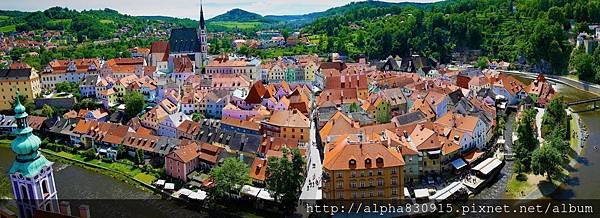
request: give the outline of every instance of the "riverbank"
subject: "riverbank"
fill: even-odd
[[[549,196],[555,192],[560,186],[564,184],[564,181],[556,180],[548,181],[543,175],[523,174],[513,174],[507,186],[507,195],[512,198],[531,199],[538,199]],[[563,178],[569,177],[571,173],[578,163],[577,159],[583,155],[584,144],[587,133],[582,123],[578,114],[574,113],[570,115],[573,117],[569,122],[571,132],[569,132],[569,144],[571,149],[567,155],[569,163],[563,168]]]
[[[86,161],[85,158],[78,154],[73,154],[65,152],[56,152],[46,149],[41,149],[41,150],[49,160],[56,162],[75,165],[95,172],[101,174],[106,175],[118,180],[134,186],[144,191],[153,192],[154,188],[151,184],[156,179],[154,176],[144,173],[138,168],[134,166],[130,166],[119,162],[108,163],[95,159]]]

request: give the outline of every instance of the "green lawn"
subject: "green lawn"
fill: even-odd
[[[10,25],[6,26],[0,27],[0,32],[11,32],[16,31],[16,25]]]
[[[579,129],[575,128],[577,127],[576,122],[577,122],[576,119],[573,118],[569,120],[571,132],[570,135],[570,145],[572,149],[576,150],[578,145],[578,141],[576,137],[575,136],[579,133]]]
[[[243,29],[250,29],[259,27],[264,23],[260,22],[247,22],[227,21],[216,21],[214,22],[210,22],[210,25],[219,26],[232,29],[236,28]]]
[[[0,16],[0,23],[1,21],[5,21],[9,19],[11,18],[8,16]]]
[[[87,160],[82,156],[78,154],[74,154],[62,151],[60,152],[55,152],[45,149],[46,152],[62,157],[69,158],[84,162],[98,166],[104,167],[127,175],[126,177],[139,179],[145,183],[150,184],[156,180],[156,177],[151,174],[145,173],[139,168],[127,163],[115,162],[110,163],[101,161],[100,159]]]
[[[156,179],[154,176],[143,173],[140,173],[133,177],[136,179],[143,181],[143,182],[148,184],[152,184]]]
[[[531,186],[526,179],[526,177],[524,174],[525,180],[523,181],[517,179],[517,174],[513,174],[507,184],[507,186],[508,194],[512,197],[518,198],[522,197],[520,192],[525,192],[526,195],[528,191],[525,191],[532,187]]]

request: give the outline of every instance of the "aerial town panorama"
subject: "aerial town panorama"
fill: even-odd
[[[0,218],[71,217],[367,217],[554,216],[598,217],[600,213],[600,177],[596,163],[600,163],[600,16],[600,0],[490,0],[289,2],[285,4],[277,1],[178,1],[170,3],[148,0],[141,5],[112,1],[94,3],[8,0],[0,3],[0,198]]]

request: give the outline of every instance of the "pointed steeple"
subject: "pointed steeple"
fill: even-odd
[[[41,143],[41,139],[32,133],[32,129],[29,125],[27,120],[28,116],[26,109],[20,102],[19,94],[17,91],[15,100],[16,102],[14,110],[17,127],[13,132],[16,137],[11,144],[11,149],[16,155],[16,160],[9,171],[10,174],[18,172],[27,177],[35,175],[44,167],[52,164],[44,158],[39,152],[39,148]]]
[[[201,3],[200,17],[199,26],[200,30],[204,30],[205,28],[205,21],[203,13],[203,9],[202,2]]]

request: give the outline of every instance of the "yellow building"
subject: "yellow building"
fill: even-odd
[[[323,165],[323,169],[326,176],[323,179],[323,198],[328,200],[345,199],[403,199],[403,194],[404,183],[403,172],[404,162],[401,152],[395,148],[389,148],[382,143],[372,142],[362,142],[358,140],[352,141],[346,135],[335,141],[333,149],[325,153]]]
[[[317,72],[319,68],[319,67],[316,63],[312,61],[308,61],[304,66],[305,76],[305,80],[308,81],[314,81],[315,77],[315,75]]]
[[[310,122],[309,118],[296,109],[291,110],[278,110],[274,111],[269,120],[261,122],[261,132],[267,136],[272,136],[286,138],[297,139],[301,142],[308,142],[310,139]]]
[[[27,96],[28,99],[34,99],[40,95],[41,91],[41,86],[39,76],[37,72],[31,68],[20,68],[16,69],[0,69],[0,95],[3,97],[0,97],[0,110],[7,110],[11,109],[11,104],[15,96],[17,91],[22,95]]]

